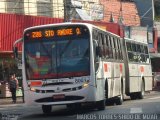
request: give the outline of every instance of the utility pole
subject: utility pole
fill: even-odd
[[[72,5],[71,0],[63,0],[64,6],[64,22],[70,22],[71,20],[71,9]]]
[[[120,25],[123,25],[123,11],[122,6],[123,8],[122,1],[123,0],[120,0],[120,13],[119,17],[118,22]]]

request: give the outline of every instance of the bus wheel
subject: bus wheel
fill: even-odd
[[[122,105],[123,101],[123,88],[121,88],[121,92],[119,96],[118,96],[116,101],[116,105]]]
[[[143,99],[144,98],[145,90],[144,82],[142,82],[141,86],[141,90],[138,94],[138,98],[141,99]]]
[[[131,100],[136,100],[137,98],[137,94],[135,93],[131,93],[130,96]]]
[[[51,105],[42,105],[42,110],[44,114],[46,114],[51,113],[52,107]]]
[[[101,101],[96,102],[96,106],[98,110],[105,110],[105,100],[101,100]]]

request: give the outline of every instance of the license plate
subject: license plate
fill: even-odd
[[[60,94],[58,95],[53,95],[53,99],[64,99],[65,97],[65,95],[64,94]]]

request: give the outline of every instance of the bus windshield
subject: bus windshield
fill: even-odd
[[[72,36],[67,36],[51,38],[42,38],[40,41],[39,39],[31,40],[27,39],[24,43],[24,54],[25,60],[26,76],[28,80],[45,79],[55,79],[67,77],[73,77],[89,75],[90,73],[89,43],[89,32],[87,36],[86,33],[80,37]]]

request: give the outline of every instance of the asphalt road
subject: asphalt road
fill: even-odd
[[[53,110],[51,114],[45,115],[42,113],[41,106],[27,106],[23,104],[3,105],[0,106],[0,111],[2,120],[51,120],[119,120],[160,120],[160,92],[151,92],[146,94],[143,100],[134,100],[126,99],[123,103],[123,105],[116,105],[112,104],[106,105],[106,110],[101,111],[95,110],[92,106],[88,105],[89,106],[84,106],[80,109],[76,110],[67,109],[66,106],[53,106],[52,108]]]

